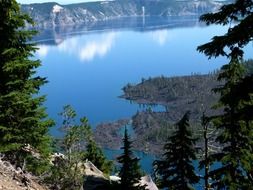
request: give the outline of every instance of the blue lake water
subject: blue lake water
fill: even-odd
[[[67,104],[71,104],[77,112],[79,116],[86,116],[94,128],[99,122],[113,121],[122,118],[129,118],[139,110],[143,109],[139,105],[131,104],[128,101],[118,98],[122,93],[122,87],[128,83],[136,83],[140,82],[142,78],[146,78],[160,76],[176,76],[189,75],[193,73],[199,73],[204,74],[220,68],[223,64],[227,62],[224,58],[209,59],[196,51],[197,46],[207,42],[215,35],[220,35],[225,33],[228,27],[212,26],[207,27],[199,23],[196,18],[179,17],[165,20],[153,19],[146,19],[117,21],[116,27],[111,23],[101,23],[91,27],[83,26],[72,28],[66,28],[47,30],[42,31],[40,36],[35,38],[39,43],[35,57],[42,61],[42,66],[39,70],[39,75],[47,77],[49,83],[43,87],[41,93],[47,95],[47,100],[45,104],[50,117],[60,123],[60,119],[57,114],[62,111],[62,107]],[[151,166],[154,156],[136,152],[142,160],[142,166],[147,172],[151,172]],[[104,150],[110,158],[113,158],[120,152],[116,151]],[[51,130],[53,135],[57,135],[57,126]]]
[[[187,21],[183,20],[186,26],[179,25],[159,28],[145,30],[127,29],[113,29],[86,31],[66,33],[57,33],[53,30],[51,38],[45,37],[46,40],[42,41],[43,36],[40,36],[40,42],[39,49],[35,56],[42,60],[42,66],[39,70],[39,74],[47,77],[49,83],[42,88],[42,94],[47,94],[47,100],[46,105],[50,116],[57,120],[57,115],[61,110],[63,105],[70,104],[77,110],[78,114],[89,118],[90,123],[94,126],[103,121],[111,121],[131,116],[139,109],[138,105],[131,104],[127,101],[117,97],[122,94],[122,87],[128,83],[138,83],[143,78],[153,77],[162,75],[169,76],[189,75],[193,73],[200,73],[204,74],[219,68],[226,61],[222,58],[209,60],[203,55],[196,51],[197,46],[210,40],[211,37],[218,34],[223,34],[227,28],[214,26],[208,27],[201,26],[196,20],[191,26],[187,25]]]

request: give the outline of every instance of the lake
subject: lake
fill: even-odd
[[[217,69],[227,62],[224,58],[209,59],[196,51],[197,46],[207,42],[215,35],[220,35],[225,33],[229,26],[211,26],[207,27],[200,23],[196,17],[171,17],[170,19],[156,18],[128,18],[111,21],[96,23],[90,25],[50,29],[41,31],[41,34],[33,39],[39,43],[35,57],[42,61],[42,67],[39,68],[39,75],[47,77],[49,83],[42,87],[41,94],[47,94],[47,100],[45,103],[49,116],[58,122],[57,126],[50,131],[54,135],[58,134],[57,128],[61,121],[58,113],[62,111],[63,106],[69,104],[76,110],[79,116],[86,116],[93,127],[102,122],[114,121],[123,118],[129,118],[139,110],[143,109],[139,105],[131,104],[126,100],[118,98],[122,93],[122,87],[128,83],[136,83],[140,82],[142,78],[146,78],[164,75],[165,76],[177,76],[190,75],[194,73],[198,73],[205,74]],[[143,168],[149,172],[151,169],[151,164],[154,156],[137,152],[139,157],[143,158],[142,163]],[[116,151],[104,150],[109,157],[114,158],[119,153]]]
[[[197,46],[210,40],[211,37],[218,34],[223,34],[227,28],[214,26],[206,27],[200,25],[196,19],[191,20],[177,18],[173,21],[169,20],[167,25],[163,23],[159,29],[159,19],[154,27],[140,27],[136,26],[132,28],[102,28],[87,30],[78,29],[78,31],[72,30],[67,33],[58,33],[52,30],[36,39],[40,43],[38,52],[34,55],[42,61],[42,66],[39,70],[39,75],[46,76],[49,82],[42,89],[42,94],[47,94],[47,105],[49,116],[59,121],[57,113],[61,112],[63,105],[70,104],[75,108],[80,116],[86,116],[93,126],[101,122],[108,121],[112,121],[131,116],[139,109],[138,105],[130,104],[128,101],[118,98],[122,93],[122,87],[128,83],[136,83],[140,82],[142,78],[146,78],[164,75],[165,76],[174,76],[189,75],[193,73],[200,73],[204,74],[219,68],[226,61],[223,59],[215,59],[209,60],[203,55],[196,51]]]

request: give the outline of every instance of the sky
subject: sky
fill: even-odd
[[[22,4],[38,3],[47,2],[56,2],[60,4],[68,4],[75,3],[86,2],[97,1],[101,1],[99,0],[18,0],[16,1]]]

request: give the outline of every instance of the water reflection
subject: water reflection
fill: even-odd
[[[63,41],[71,36],[86,34],[97,32],[108,31],[113,31],[132,30],[141,32],[158,30],[185,27],[203,26],[205,24],[199,24],[197,16],[183,16],[179,17],[173,16],[168,18],[160,17],[145,17],[145,23],[142,17],[119,18],[120,19],[109,20],[94,22],[83,25],[76,25],[64,27],[55,27],[51,29],[43,28],[39,28],[40,34],[34,38],[34,41],[45,44],[50,44],[56,45],[62,43]]]
[[[96,40],[88,42],[85,46],[80,49],[79,56],[81,61],[88,61],[93,60],[95,56],[103,57],[104,56],[108,53],[113,45],[114,41],[115,41],[116,33],[111,32],[103,36],[101,40]]]
[[[111,49],[115,41],[117,35],[118,34],[114,32],[110,32],[108,33],[104,33],[94,38],[94,36],[89,36],[90,38],[86,36],[72,37],[63,41],[63,42],[58,44],[55,46],[48,45],[42,44],[38,45],[37,55],[41,58],[43,58],[47,57],[48,53],[55,50],[59,53],[63,53],[70,56],[78,57],[81,62],[86,62],[91,61],[96,57],[104,57]]]
[[[87,32],[71,29],[62,30],[62,33],[56,29],[48,36],[44,30],[44,34],[36,38],[39,42],[38,50],[35,56],[42,60],[42,66],[39,71],[39,75],[47,77],[49,83],[42,88],[42,94],[47,94],[47,100],[46,104],[50,116],[57,120],[57,114],[62,109],[63,105],[71,104],[80,115],[88,117],[91,124],[95,127],[99,122],[111,121],[123,118],[129,118],[139,110],[139,106],[128,102],[118,98],[122,93],[121,89],[125,85],[129,83],[133,84],[141,81],[141,78],[146,78],[160,76],[171,76],[188,75],[193,72],[198,73],[207,73],[215,69],[219,68],[223,61],[219,59],[213,60],[209,60],[203,55],[199,54],[196,50],[197,45],[201,44],[207,41],[215,34],[223,33],[224,29],[220,27],[195,27],[197,20],[184,20],[176,19],[160,23],[160,20],[147,19],[144,27],[142,22],[138,26],[130,18],[128,26],[136,26],[125,30],[127,28],[115,28],[120,26],[127,27],[125,22],[112,27],[108,26],[93,28],[94,30]],[[109,30],[98,31],[105,28]]]
[[[50,47],[47,45],[38,45],[37,48],[38,48],[37,52],[36,52],[39,57],[41,58],[45,58],[48,54]]]
[[[162,29],[164,30],[159,30],[152,32],[151,33],[152,38],[157,44],[161,46],[165,45],[165,43],[169,40],[168,37],[169,39],[169,34],[167,29]]]
[[[40,34],[33,39],[39,44],[38,47],[37,55],[39,58],[43,58],[47,57],[50,52],[63,53],[70,56],[74,56],[78,58],[81,62],[90,62],[97,57],[103,57],[107,55],[110,51],[114,45],[118,34],[122,32],[122,30],[128,30],[142,32],[147,32],[152,37],[150,37],[154,42],[160,46],[164,46],[168,42],[171,37],[168,31],[174,28],[187,27],[202,26],[198,21],[198,17],[189,16],[185,17],[172,17],[168,18],[158,17],[146,17],[144,24],[141,17],[127,18],[116,19],[112,21],[103,21],[87,24],[89,25],[79,25],[64,27],[57,27],[50,29],[40,29]]]
[[[116,43],[117,36],[119,36],[119,32],[107,31],[108,32],[94,33],[90,33],[85,35],[75,36],[70,36],[70,38],[67,38],[59,43],[55,43],[55,45],[51,45],[43,43],[38,45],[37,54],[39,58],[46,58],[50,52],[57,51],[57,53],[62,53],[69,56],[76,57],[82,62],[91,62],[97,57],[101,58],[107,55]],[[154,42],[160,46],[164,46],[169,40],[171,34],[170,34],[168,29],[163,29],[159,30],[147,31],[147,37],[154,41]],[[59,38],[56,38],[55,40],[55,41]]]

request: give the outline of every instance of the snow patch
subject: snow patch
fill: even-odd
[[[58,13],[64,8],[58,5],[54,5],[53,8],[52,12],[54,13]]]
[[[118,182],[122,179],[120,177],[116,176],[109,176],[110,181]]]

